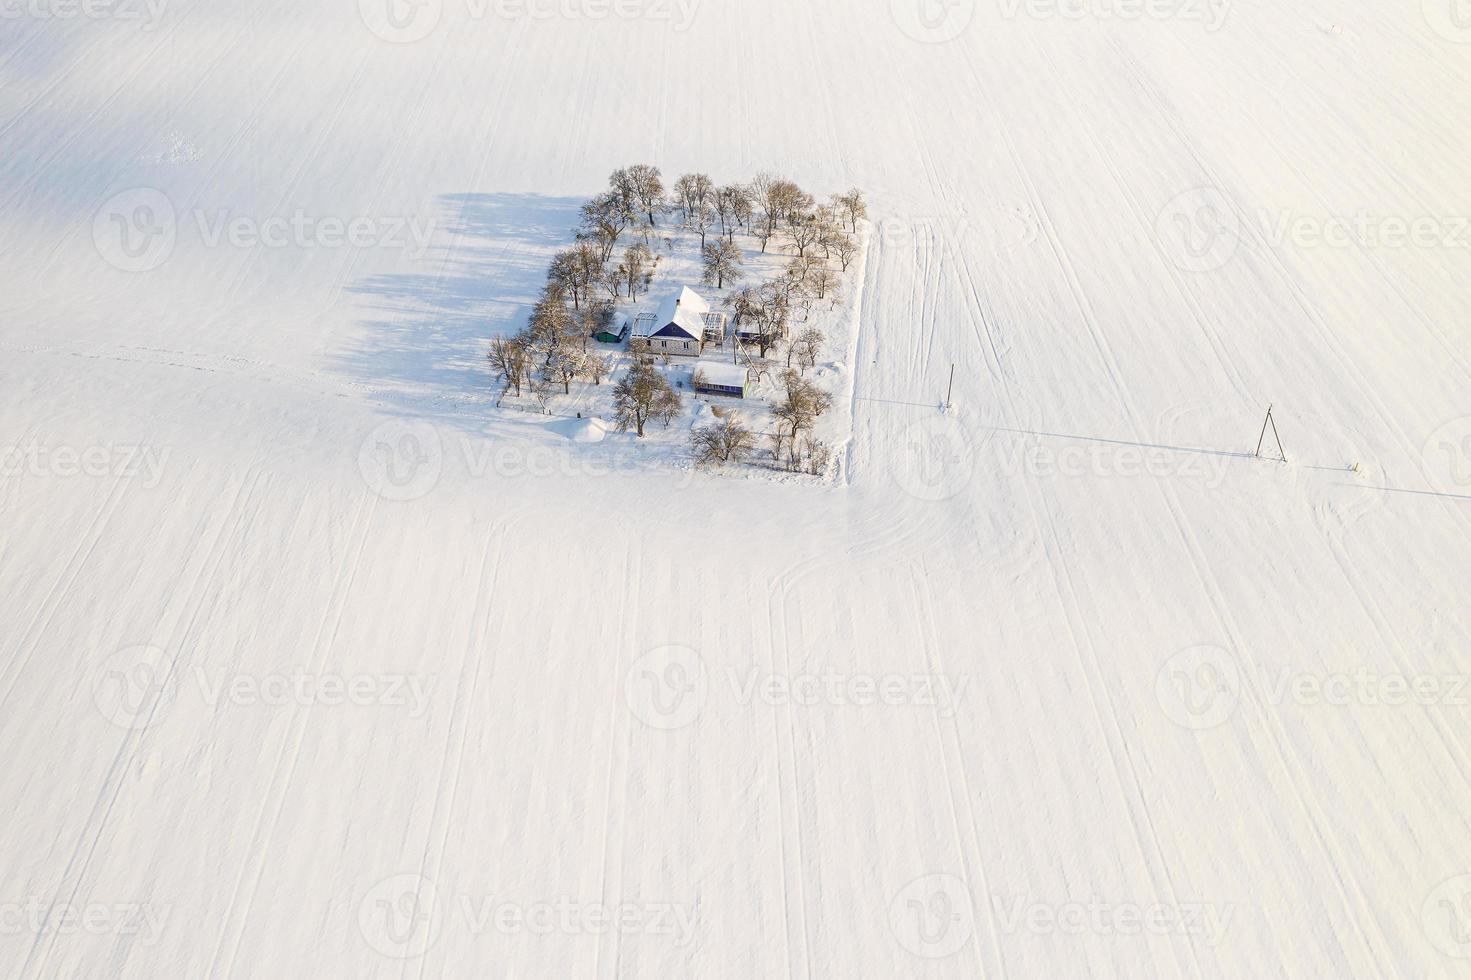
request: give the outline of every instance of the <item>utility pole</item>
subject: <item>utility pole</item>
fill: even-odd
[[[945,407],[947,411],[951,408],[952,404],[953,385],[955,369],[954,363],[952,362],[950,373],[949,385],[947,388],[947,397],[945,401]]]
[[[1273,406],[1269,404],[1254,455],[1260,459],[1261,451],[1266,431],[1270,427],[1276,443],[1281,461],[1287,462],[1285,451],[1282,446],[1273,415]]]

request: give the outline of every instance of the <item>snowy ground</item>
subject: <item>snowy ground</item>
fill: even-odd
[[[9,977],[1454,977],[1471,957],[1471,612],[1463,587],[1471,534],[1470,131],[1471,33],[1449,0],[1356,0],[1070,8],[961,0],[927,19],[906,2],[735,0],[586,7],[433,0],[396,21],[369,2],[313,12],[282,0],[125,6],[92,20],[39,0],[0,22],[0,718],[0,974]],[[867,188],[876,225],[864,266],[846,481],[830,487],[671,472],[486,411],[485,337],[521,317],[576,203],[635,160],[732,179],[771,168],[813,189]],[[1291,463],[1249,459],[1270,402]],[[956,410],[935,412],[954,362]]]

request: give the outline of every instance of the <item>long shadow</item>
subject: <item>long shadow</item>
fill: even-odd
[[[523,194],[458,194],[440,196],[437,242],[418,263],[418,271],[370,276],[347,289],[360,299],[366,316],[360,323],[369,329],[357,345],[336,352],[333,367],[389,404],[422,412],[438,405],[489,405],[498,391],[485,358],[491,337],[520,330],[545,280],[546,268],[554,252],[572,242],[582,200]]]

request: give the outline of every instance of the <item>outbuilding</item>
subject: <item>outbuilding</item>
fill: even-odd
[[[748,373],[744,366],[730,363],[701,361],[696,365],[691,387],[699,394],[714,395],[742,398],[746,397],[748,382]]]
[[[630,329],[630,320],[627,314],[622,312],[615,312],[607,322],[599,328],[598,332],[593,335],[595,340],[605,343],[620,343],[628,337]]]

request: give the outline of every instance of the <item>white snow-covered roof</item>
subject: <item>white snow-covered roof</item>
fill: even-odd
[[[614,314],[607,328],[608,332],[619,333],[629,321],[629,316],[625,313],[620,311]]]
[[[695,367],[696,371],[703,374],[708,383],[719,386],[744,388],[747,377],[746,369],[740,365],[727,362],[721,362],[699,361]]]
[[[668,297],[660,307],[650,330],[650,335],[656,334],[670,325],[676,326],[694,339],[699,340],[704,336],[704,315],[711,312],[711,307],[698,293],[686,286],[677,293]]]

